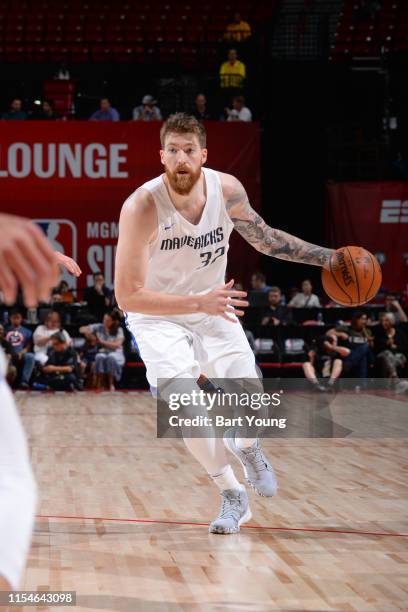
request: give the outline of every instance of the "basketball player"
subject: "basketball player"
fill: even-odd
[[[161,162],[166,173],[140,186],[124,203],[120,219],[116,266],[115,291],[119,306],[126,312],[128,326],[135,338],[147,371],[148,382],[155,388],[159,378],[171,380],[192,379],[191,389],[201,373],[210,379],[257,379],[254,356],[237,317],[244,314],[246,292],[233,290],[233,280],[225,283],[229,235],[234,228],[256,249],[263,254],[291,261],[322,266],[333,251],[306,242],[282,231],[270,228],[251,207],[244,188],[235,177],[203,167],[207,159],[205,128],[195,118],[178,112],[169,118],[161,128]],[[210,524],[210,532],[224,534],[239,532],[240,525],[251,518],[246,490],[237,479],[228,461],[223,440],[219,438],[184,438],[187,447],[220,489],[222,500],[220,515]],[[276,491],[276,480],[272,466],[261,450],[258,439],[225,438],[226,447],[241,461],[246,478],[258,494],[271,497]]]
[[[30,543],[36,504],[36,487],[30,465],[25,437],[15,406],[12,395],[5,381],[6,365],[5,358],[0,348],[0,590],[18,589]],[[57,285],[59,276],[57,263],[63,265],[73,273],[79,275],[81,271],[75,262],[66,256],[54,253],[41,230],[34,224],[26,219],[0,213],[0,225],[2,233],[0,243],[0,289],[3,293],[6,303],[11,304],[16,300],[18,284],[22,286],[25,305],[29,307],[35,307],[39,301],[48,302],[52,288]]]

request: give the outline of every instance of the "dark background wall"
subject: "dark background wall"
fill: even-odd
[[[311,242],[324,245],[324,189],[327,172],[327,160],[326,127],[327,92],[322,84],[326,70],[324,66],[289,65],[286,63],[272,67],[270,75],[270,90],[268,96],[268,115],[264,123],[262,166],[263,188],[263,212],[265,220],[273,227],[277,227]],[[261,261],[262,270],[266,273],[269,283],[285,286],[298,284],[304,277],[311,277],[318,284],[320,277],[320,270],[313,267],[284,262],[276,259],[263,257]]]
[[[353,70],[350,65],[338,65],[328,62],[271,62],[264,84],[264,114],[262,148],[263,212],[265,220],[273,227],[278,227],[311,242],[329,246],[326,240],[324,223],[325,213],[325,187],[328,180],[407,180],[408,106],[408,86],[406,78],[406,61],[402,58],[396,58],[379,70],[369,71]],[[297,265],[262,257],[260,265],[269,282],[287,286],[299,283],[304,277],[310,277],[319,289],[320,270],[311,266]],[[387,115],[396,119],[398,129],[386,131],[383,121]]]

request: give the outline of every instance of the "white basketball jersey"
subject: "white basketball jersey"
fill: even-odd
[[[202,168],[205,177],[207,198],[200,221],[197,225],[192,224],[177,211],[171,200],[162,175],[142,185],[142,187],[150,192],[156,205],[158,220],[158,230],[156,238],[150,246],[149,262],[144,286],[148,289],[162,293],[178,295],[195,295],[205,293],[224,284],[229,244],[229,237],[234,226],[226,211],[220,178],[216,171],[206,168]],[[190,315],[176,315],[163,317],[161,314],[160,318],[180,319]],[[143,317],[148,315],[138,315]]]

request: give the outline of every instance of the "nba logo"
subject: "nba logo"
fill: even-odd
[[[77,229],[75,225],[72,221],[65,219],[34,219],[33,221],[38,224],[46,236],[49,243],[52,249],[70,257],[76,261],[77,259]],[[77,278],[73,276],[64,268],[61,269],[61,280],[65,280],[68,284],[70,288],[76,289]]]

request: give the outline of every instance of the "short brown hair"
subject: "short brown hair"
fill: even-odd
[[[59,344],[66,344],[66,338],[63,333],[59,332],[57,332],[51,336],[51,340]]]
[[[170,133],[184,134],[191,133],[195,134],[198,138],[201,147],[206,148],[206,132],[204,126],[194,116],[179,112],[171,115],[163,125],[160,131],[161,146],[164,148],[166,136]]]

